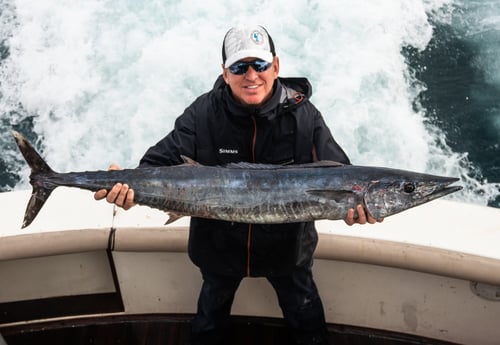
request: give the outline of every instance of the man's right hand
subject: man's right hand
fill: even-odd
[[[109,192],[105,189],[101,189],[94,194],[94,198],[97,200],[101,200],[106,198],[107,202],[114,204],[126,210],[130,209],[131,207],[135,206],[134,199],[134,192],[127,184],[117,183],[112,188]],[[122,170],[119,166],[115,164],[111,164],[108,170]]]

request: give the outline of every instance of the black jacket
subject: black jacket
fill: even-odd
[[[248,162],[282,164],[296,164],[312,162],[318,160],[333,160],[349,164],[349,159],[333,138],[320,113],[309,100],[312,93],[311,86],[306,78],[279,78],[275,83],[272,98],[259,108],[244,106],[235,101],[228,86],[220,75],[211,91],[197,98],[177,119],[173,131],[154,146],[148,149],[139,166],[156,166],[182,164],[180,155],[185,155],[204,165],[221,165],[232,162]],[[189,253],[191,260],[203,270],[230,275],[262,276],[287,274],[297,266],[309,264],[318,239],[313,222],[271,225],[252,225],[197,218],[192,217],[190,226]]]

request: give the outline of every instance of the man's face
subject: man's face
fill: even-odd
[[[223,76],[226,83],[230,86],[232,93],[236,100],[245,105],[259,106],[267,101],[271,97],[274,81],[278,77],[279,69],[279,61],[278,57],[275,57],[271,67],[262,72],[256,72],[252,66],[248,67],[246,73],[239,75],[231,73],[228,68],[223,68]],[[255,58],[247,58],[239,61],[240,62],[250,62],[256,60]]]

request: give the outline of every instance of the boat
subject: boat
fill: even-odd
[[[0,344],[188,344],[190,322],[195,312],[202,276],[187,256],[188,216],[166,226],[167,214],[141,205],[126,211],[102,201],[96,203],[90,191],[62,187],[56,189],[32,225],[21,230],[22,218],[31,191],[0,192],[2,216],[0,231]],[[380,224],[348,227],[343,221],[316,221],[320,239],[315,253],[314,276],[324,304],[330,339],[336,344],[498,344],[500,307],[500,209],[440,199],[387,218]],[[232,325],[229,337],[232,344],[289,344],[290,339],[274,293],[268,282],[261,278],[245,278],[238,290],[232,310]]]

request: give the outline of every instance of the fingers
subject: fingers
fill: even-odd
[[[130,188],[129,187],[127,194],[123,207],[126,210],[130,209],[131,207],[135,206],[134,197],[134,190]]]
[[[107,194],[107,190],[103,189],[102,189],[98,191],[94,194],[95,201],[96,200],[101,200],[105,198]]]
[[[344,221],[347,225],[352,226],[354,223],[355,225],[354,214],[354,210],[355,209],[351,208],[349,209],[348,210],[347,215]]]
[[[376,219],[369,214],[369,213],[365,211],[364,207],[362,205],[358,205],[357,208],[358,213],[359,217],[359,224],[367,224],[365,223],[373,224],[377,223],[377,219]]]
[[[121,170],[120,166],[117,166],[119,165],[113,163],[113,164],[110,165],[108,169],[109,170]]]
[[[134,192],[127,184],[117,183],[112,188],[109,192],[104,189],[97,191],[94,195],[95,200],[101,200],[105,198],[108,203],[114,204],[127,210],[134,206],[135,206],[134,197],[135,197]]]
[[[106,199],[109,203],[113,203],[117,205],[118,206],[122,207],[127,203],[125,202],[130,201],[130,197],[128,195],[129,190],[130,190],[128,185],[127,184],[117,183],[112,188],[106,195]]]
[[[367,212],[365,211],[364,207],[360,204],[356,206],[357,218],[355,218],[355,211],[352,207],[348,210],[346,218],[344,220],[346,224],[350,226],[356,224],[367,224],[365,223],[373,224],[384,221],[382,220],[384,219],[377,219],[373,217]]]
[[[366,224],[367,222],[367,217],[365,213],[364,207],[361,205],[357,205],[356,210],[357,210],[358,216],[357,223],[362,224]]]
[[[117,183],[109,191],[102,189],[98,191],[93,195],[96,200],[100,200],[106,198],[107,202],[114,204],[127,210],[135,205],[134,200],[134,192],[127,184]],[[111,164],[108,170],[122,170],[119,166],[115,164]]]
[[[368,214],[367,219],[368,223],[372,224],[379,223],[383,222],[384,219],[383,218],[377,219]]]
[[[127,191],[128,191],[128,185],[120,183],[116,183],[112,188],[107,194],[106,199],[109,203],[114,203],[118,205],[119,206],[123,206],[123,200],[125,199]]]
[[[123,184],[123,185],[119,183],[112,188],[117,188],[118,192],[118,196],[117,194],[115,201],[114,199],[114,204],[123,208],[126,210],[130,209],[131,207],[135,205],[133,199],[134,201],[134,192],[127,184]]]

